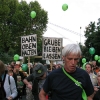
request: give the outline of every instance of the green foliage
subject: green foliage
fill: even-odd
[[[11,63],[9,62],[13,61],[13,56],[12,58],[9,54],[8,56],[8,53],[4,53],[0,54],[0,59],[6,64]]]
[[[38,46],[37,51],[42,51],[42,36],[46,30],[48,21],[47,12],[43,9],[42,9],[40,5],[37,1],[31,2],[28,4],[24,1],[18,2],[18,0],[0,0],[0,51],[3,53],[8,53],[6,54],[13,56],[11,55],[17,54],[21,55],[21,36],[24,36],[32,34],[37,34],[37,42]],[[36,13],[36,16],[33,20],[30,15],[31,11],[33,11],[33,9]]]
[[[97,24],[94,22],[90,22],[90,24],[86,27],[85,34],[86,39],[85,44],[86,48],[85,46],[84,52],[84,55],[89,59],[94,60],[94,55],[100,55],[100,49],[99,51],[100,47],[100,19],[98,19],[98,23]],[[95,53],[95,54],[91,56],[89,53],[89,49],[90,47],[94,47],[96,52]]]

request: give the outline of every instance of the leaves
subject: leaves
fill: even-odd
[[[99,19],[97,24],[94,22],[90,22],[90,24],[86,27],[85,34],[86,39],[85,44],[86,48],[89,49],[90,47],[94,47],[96,52],[95,53],[95,54],[100,55],[100,51],[99,53],[100,49],[99,51],[100,47],[100,22]],[[84,55],[88,57],[89,60],[89,58],[88,53],[90,52],[86,53],[88,52],[84,52]],[[93,58],[94,58],[94,57],[93,56]]]
[[[5,52],[9,52],[10,50],[10,55],[12,50],[13,52],[13,53],[17,54],[21,54],[21,36],[33,34],[37,34],[38,39],[37,39],[39,43],[37,44],[41,44],[42,42],[42,36],[43,34],[46,30],[48,21],[47,12],[43,9],[42,9],[40,5],[37,1],[31,2],[28,4],[24,1],[18,2],[18,0],[2,0],[2,3],[0,0],[0,51],[3,51],[3,53]],[[33,9],[34,10],[38,13],[37,14],[35,19],[31,19],[30,14],[30,13]],[[38,51],[42,50],[42,45],[38,46]]]

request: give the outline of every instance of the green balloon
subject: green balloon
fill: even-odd
[[[100,58],[99,57],[98,55],[95,55],[94,58],[96,61]]]
[[[17,54],[14,55],[14,59],[15,61],[19,60],[19,55]]]
[[[82,67],[82,69],[84,69],[85,71],[85,67],[87,63],[84,63]]]
[[[22,69],[23,71],[27,71],[28,67],[27,64],[22,64]]]
[[[86,59],[84,57],[82,60],[83,65],[86,61]]]
[[[68,9],[68,5],[67,4],[63,4],[62,7],[63,11],[66,11]]]
[[[99,58],[98,63],[100,63],[100,59]]]
[[[31,15],[30,13],[31,18],[35,18],[36,16],[36,12],[35,11],[31,11]]]
[[[98,56],[99,61],[100,60],[100,56]]]
[[[95,52],[95,50],[92,46],[89,50],[89,52],[92,56]]]

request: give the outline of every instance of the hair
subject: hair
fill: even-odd
[[[0,76],[4,73],[6,68],[5,69],[5,65],[0,59]]]
[[[69,44],[65,46],[62,50],[62,56],[66,56],[70,54],[70,53],[78,55],[80,55],[80,58],[82,53],[80,48],[78,44]]]
[[[7,71],[10,73],[13,73],[13,71],[11,70]]]
[[[0,59],[0,70],[1,70],[5,69],[5,65]]]
[[[91,63],[86,63],[85,67],[86,65],[90,65],[90,66],[92,70],[93,66]]]
[[[19,64],[15,64],[14,67],[18,66],[21,67],[21,65]]]
[[[91,63],[86,63],[85,68],[86,66],[86,65],[90,65],[91,69],[91,72],[93,72],[93,68],[92,70],[93,66]]]

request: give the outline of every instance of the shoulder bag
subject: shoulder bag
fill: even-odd
[[[62,69],[65,75],[69,77],[73,82],[76,82],[74,83],[81,87],[83,91],[82,92],[82,96],[83,100],[87,100],[87,96],[85,91],[79,82],[71,76],[65,71],[64,67],[62,67]]]

